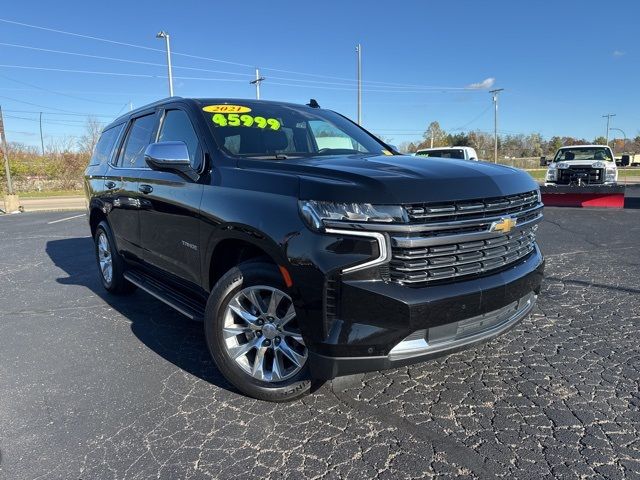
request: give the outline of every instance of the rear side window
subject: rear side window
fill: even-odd
[[[187,113],[181,110],[167,110],[164,117],[158,138],[158,142],[167,141],[181,141],[186,144],[189,154],[191,165],[195,171],[199,171],[202,165],[202,156],[199,147],[199,143],[197,135]]]
[[[100,137],[94,149],[93,155],[90,160],[89,165],[93,166],[107,163],[111,158],[116,142],[123,128],[124,124],[122,124],[104,131]]]
[[[465,159],[464,151],[459,149],[448,149],[446,150],[434,150],[419,152],[416,153],[417,156],[436,157],[440,158],[444,158]]]
[[[150,143],[156,122],[156,118],[155,114],[151,114],[135,119],[133,124],[129,130],[124,148],[122,151],[118,166],[125,168],[143,168],[147,166],[144,159],[144,152],[146,148]]]

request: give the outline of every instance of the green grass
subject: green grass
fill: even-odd
[[[525,170],[536,180],[544,180],[546,172],[546,169],[533,169],[529,170]]]
[[[58,190],[48,191],[44,190],[42,191],[18,192],[19,197],[24,198],[44,198],[66,196],[84,196],[84,190]]]

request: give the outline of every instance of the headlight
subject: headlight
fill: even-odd
[[[569,164],[564,162],[560,162],[556,165],[558,169],[564,169],[569,168]]]
[[[379,205],[374,205],[367,203],[341,203],[317,201],[306,200],[304,201],[299,201],[299,206],[302,216],[307,222],[312,227],[319,230],[324,226],[323,220],[347,221],[358,222],[379,222],[383,223],[396,222],[407,222],[406,214],[403,208],[399,206]]]
[[[537,188],[536,192],[537,194],[538,203],[542,203],[542,199],[541,192],[540,188]]]
[[[592,165],[593,168],[603,168],[607,165],[603,162],[599,161],[595,162]]]
[[[551,181],[555,181],[557,178],[557,171],[556,169],[552,169],[550,168],[547,172],[547,180]]]
[[[607,169],[606,172],[606,176],[605,181],[615,181],[616,179],[616,169]]]

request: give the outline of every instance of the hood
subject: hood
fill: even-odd
[[[429,158],[399,155],[389,156],[356,156],[328,156],[280,161],[243,161],[245,168],[267,170],[277,175],[296,175],[299,180],[299,199],[307,199],[346,202],[364,202],[382,204],[433,202],[495,197],[531,191],[537,188],[537,183],[526,172],[509,167],[484,162],[450,159]]]

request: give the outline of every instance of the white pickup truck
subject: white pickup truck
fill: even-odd
[[[572,185],[576,186],[589,185],[615,185],[618,178],[618,173],[612,149],[605,145],[578,145],[562,147],[558,150],[553,159],[548,165],[545,181],[545,185]],[[540,159],[546,164],[546,159]]]

